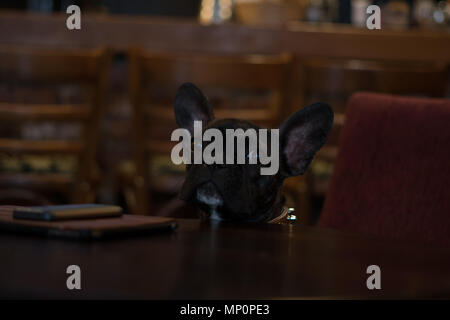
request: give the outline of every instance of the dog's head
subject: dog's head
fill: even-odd
[[[254,164],[250,164],[248,160],[243,164],[238,164],[237,157],[238,151],[235,147],[232,157],[234,161],[226,161],[231,151],[225,148],[227,142],[223,141],[223,164],[188,164],[186,178],[180,194],[180,198],[198,206],[203,212],[206,217],[232,221],[259,222],[267,221],[278,215],[281,211],[284,201],[281,191],[282,184],[285,178],[300,175],[304,173],[313,159],[314,155],[326,141],[333,122],[333,112],[327,104],[321,103],[315,103],[295,113],[286,120],[279,129],[276,144],[271,139],[269,134],[265,141],[266,150],[272,150],[272,145],[278,145],[278,170],[273,174],[265,175],[261,174],[261,168],[269,166],[258,161]],[[175,100],[175,115],[178,126],[188,130],[194,137],[194,121],[201,121],[203,132],[212,128],[219,130],[225,139],[227,129],[254,129],[256,133],[260,128],[246,121],[234,119],[215,120],[212,109],[207,99],[197,87],[187,82],[179,88]],[[253,157],[258,157],[259,153],[250,151],[249,140],[244,137],[245,142],[246,161]],[[201,147],[203,151],[214,139],[210,141],[203,141]],[[262,146],[258,140],[258,150]],[[225,164],[231,162],[235,164]]]

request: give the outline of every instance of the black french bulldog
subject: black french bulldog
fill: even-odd
[[[331,108],[326,103],[315,103],[291,115],[282,125],[279,129],[279,171],[273,175],[260,175],[261,164],[193,164],[187,165],[187,175],[180,193],[181,199],[197,206],[203,211],[202,217],[229,221],[252,222],[267,222],[279,216],[283,210],[284,200],[281,190],[284,179],[303,174],[311,162],[315,154],[326,141],[332,126],[334,116]],[[245,131],[250,128],[258,129],[260,128],[246,121],[234,119],[215,120],[212,109],[207,99],[197,87],[190,83],[185,83],[177,91],[174,106],[176,121],[179,127],[187,129],[193,134],[193,124],[195,120],[202,121],[204,131],[210,128],[217,128],[225,135],[225,130],[241,128]]]

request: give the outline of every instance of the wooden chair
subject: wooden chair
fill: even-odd
[[[444,97],[446,88],[446,82],[449,75],[447,64],[438,63],[387,61],[329,59],[321,58],[319,59],[306,59],[302,60],[303,97],[305,104],[317,101],[323,101],[329,103],[335,111],[335,122],[328,141],[324,147],[319,151],[314,160],[307,176],[308,192],[311,197],[321,199],[326,195],[331,174],[338,149],[337,147],[340,131],[345,121],[344,115],[348,98],[356,91],[366,91],[382,93],[432,97]],[[310,223],[315,219],[311,218]]]
[[[285,88],[291,59],[288,54],[270,55],[213,55],[181,53],[180,54],[143,52],[133,48],[129,51],[130,63],[130,91],[134,114],[133,128],[134,132],[134,167],[124,180],[129,181],[125,195],[133,213],[142,214],[148,213],[148,200],[149,190],[176,195],[184,179],[184,168],[171,168],[166,171],[178,171],[177,175],[156,170],[149,174],[149,163],[155,163],[160,155],[162,166],[171,167],[170,152],[174,144],[170,140],[171,132],[177,128],[173,111],[173,101],[177,89],[183,82],[193,82],[208,96],[213,107],[216,118],[239,118],[248,120],[263,126],[271,127],[279,125],[281,111],[286,102]]]
[[[96,151],[99,138],[99,123],[104,103],[108,72],[109,56],[107,49],[69,49],[22,47],[0,47],[0,121],[1,125],[0,152],[4,161],[11,160],[16,167],[18,161],[27,158],[43,165],[45,170],[36,170],[32,167],[23,169],[24,164],[19,164],[17,170],[2,170],[0,174],[0,201],[16,204],[42,204],[55,203],[55,193],[62,202],[82,203],[94,201],[96,184],[98,180],[98,171],[96,167]],[[67,165],[67,159],[72,159],[74,166],[65,171],[48,164],[56,157],[61,157],[60,165]],[[86,101],[80,101],[80,95],[74,94],[73,103],[64,103],[62,96],[68,93],[66,86],[70,86],[69,95],[79,91],[86,97]],[[65,134],[74,130],[80,134]],[[49,129],[53,134],[45,134]]]

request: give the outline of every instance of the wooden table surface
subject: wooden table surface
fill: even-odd
[[[239,225],[202,223],[197,220],[179,220],[179,229],[172,233],[91,242],[79,242],[0,233],[0,298],[141,298],[160,299],[175,298],[179,299],[294,298],[379,298],[450,297],[450,250],[426,247],[344,233],[339,231],[293,225]],[[81,267],[81,290],[68,290],[66,286],[66,267],[73,264]],[[366,286],[366,267],[373,264],[381,267],[381,290],[368,290]]]

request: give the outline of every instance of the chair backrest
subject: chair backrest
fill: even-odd
[[[438,63],[391,61],[351,60],[335,59],[326,59],[319,58],[303,60],[304,70],[304,98],[307,103],[318,101],[325,101],[331,105],[335,112],[335,120],[332,132],[326,144],[318,153],[316,157],[316,163],[321,162],[317,171],[325,170],[333,164],[337,153],[337,147],[339,135],[345,120],[345,110],[348,99],[354,92],[363,91],[391,94],[397,94],[411,96],[436,97],[444,97],[449,73],[448,65],[444,63]],[[312,183],[313,193],[325,195],[328,184],[328,178],[324,181]]]
[[[106,49],[71,49],[24,47],[0,47],[0,121],[1,125],[0,142],[0,149],[2,168],[0,175],[0,202],[4,192],[6,199],[19,198],[33,192],[35,199],[49,199],[37,194],[48,191],[65,192],[67,197],[65,201],[76,202],[93,201],[92,192],[95,169],[96,151],[99,138],[99,122],[104,103],[108,69],[110,55]],[[69,158],[73,162],[71,167],[67,169]],[[68,170],[54,167],[60,165]]]
[[[346,121],[340,139],[338,156],[320,220],[318,225],[322,227],[330,227],[385,237],[450,246],[450,128],[450,100],[415,98],[365,93],[357,93],[350,99],[346,113]]]
[[[207,94],[213,107],[216,118],[234,118],[245,119],[263,125],[269,126],[278,124],[280,111],[284,103],[287,75],[291,59],[288,54],[272,55],[230,55],[154,53],[144,52],[133,48],[130,52],[130,88],[133,105],[136,112],[150,120],[154,131],[156,126],[164,128],[164,133],[170,133],[175,127],[173,108],[173,99],[177,88],[184,82],[193,82]],[[153,150],[167,150],[153,140],[158,140],[157,134],[150,134],[150,143],[149,148]],[[163,138],[166,143],[168,136],[164,134]]]
[[[263,126],[271,127],[280,124],[280,115],[286,103],[286,88],[290,68],[291,58],[289,54],[266,55],[226,55],[182,53],[155,53],[142,51],[138,49],[130,49],[129,53],[130,61],[130,90],[134,113],[134,120],[133,124],[135,149],[134,158],[140,182],[147,178],[149,155],[161,154],[170,155],[170,151],[176,143],[170,141],[171,132],[177,128],[173,111],[173,102],[177,88],[184,82],[191,82],[197,85],[209,98],[216,118],[237,118],[247,120]],[[172,188],[171,192],[178,192]]]

